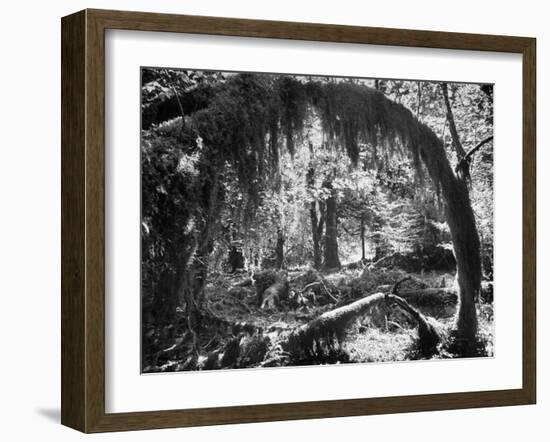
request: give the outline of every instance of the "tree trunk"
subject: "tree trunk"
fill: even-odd
[[[162,272],[156,285],[153,307],[153,315],[155,327],[160,328],[174,323],[176,313],[176,309],[183,299],[180,292],[181,285],[183,281],[183,277],[189,269],[191,261],[196,251],[196,238],[192,235],[188,235],[186,242],[177,249],[174,244],[167,251],[165,255],[166,262],[170,265]]]
[[[209,232],[202,232],[197,242],[198,246],[192,261],[189,265],[180,267],[178,282],[176,288],[180,304],[184,305],[188,323],[189,329],[192,333],[201,326],[202,313],[202,309],[204,298],[204,290],[208,274],[208,260],[213,247],[213,241],[208,238]]]
[[[361,257],[362,262],[366,262],[365,238],[365,226],[364,217],[365,216],[361,215],[360,222],[360,233],[361,241],[362,259]]]
[[[457,278],[459,289],[459,304],[455,324],[454,337],[467,348],[474,345],[477,332],[477,317],[475,304],[480,290],[481,280],[481,264],[479,239],[473,211],[466,182],[454,173],[446,156],[443,144],[439,143],[426,143],[420,147],[421,156],[427,168],[435,183],[439,183],[445,202],[444,206],[446,219],[450,229],[457,266]]]
[[[422,98],[422,82],[418,81],[417,84],[417,103],[416,116],[419,121],[421,121]]]
[[[337,210],[336,193],[331,181],[327,181],[323,186],[330,191],[330,195],[326,201],[326,217],[325,221],[326,227],[325,231],[324,252],[324,267],[328,269],[336,268],[340,268],[341,265],[338,254],[337,229]]]
[[[151,315],[155,328],[160,329],[164,326],[173,323],[178,301],[178,297],[174,296],[175,276],[170,270],[166,270],[159,276],[158,285],[157,283],[152,308],[152,315]]]
[[[216,230],[219,226],[219,217],[217,213],[219,190],[218,179],[215,168],[211,168],[204,174],[211,179],[205,179],[202,189],[201,202],[202,215],[197,223],[198,234],[195,241],[196,247],[189,265],[180,267],[179,271],[180,275],[177,288],[179,300],[184,302],[190,331],[193,333],[201,324],[204,296],[204,289],[207,280],[209,259],[214,246],[213,237]]]
[[[325,218],[325,212],[324,203],[320,201],[319,202],[312,200],[309,205],[310,218],[311,224],[313,248],[313,267],[318,270],[322,267],[322,240]],[[315,169],[311,163],[306,176],[306,185],[310,190],[314,190],[315,186]],[[313,145],[310,141],[309,146],[310,155],[313,157],[314,153]],[[317,205],[319,208],[319,217],[317,213]]]
[[[239,270],[243,270],[245,266],[245,259],[242,246],[236,244],[232,244],[229,250],[228,257],[228,264],[230,268],[230,273],[234,273]]]
[[[285,268],[284,246],[285,240],[283,232],[281,228],[280,227],[277,231],[276,253],[276,268],[280,270],[281,269]]]
[[[462,145],[456,126],[448,94],[448,88],[446,83],[441,83],[441,87],[443,94],[446,109],[447,113],[447,118],[452,139],[453,146],[457,156],[457,163],[464,157],[466,153]]]
[[[457,279],[459,287],[459,306],[456,321],[456,338],[468,346],[474,345],[477,332],[477,316],[475,302],[479,294],[481,278],[480,246],[473,211],[470,203],[466,183],[456,178],[450,192],[452,196],[446,198],[445,210],[447,214],[447,219],[452,235],[454,252],[457,264]]]
[[[319,221],[317,214],[316,202],[314,201],[310,203],[310,214],[312,234],[313,248],[313,267],[318,270],[321,268],[322,262],[322,257],[321,240],[323,228],[323,215]]]

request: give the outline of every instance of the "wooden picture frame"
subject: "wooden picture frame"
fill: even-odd
[[[529,404],[536,401],[536,309],[535,305],[536,277],[536,120],[536,42],[533,38],[315,24],[99,10],[85,10],[62,18],[62,403],[61,420],[64,425],[86,432],[97,432],[317,418]],[[523,58],[523,335],[523,385],[519,389],[305,402],[109,414],[105,412],[105,94],[105,29],[154,31],[281,39],[500,52],[521,54]]]

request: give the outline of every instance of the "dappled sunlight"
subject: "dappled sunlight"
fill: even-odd
[[[248,73],[231,73],[143,67],[141,113],[142,372],[252,368],[347,363],[388,362],[493,356],[494,335],[493,288],[493,85]]]

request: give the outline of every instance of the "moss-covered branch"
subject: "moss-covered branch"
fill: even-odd
[[[304,356],[311,356],[324,347],[331,347],[342,343],[350,326],[358,319],[367,314],[372,308],[381,303],[388,305],[395,304],[417,322],[420,348],[426,354],[432,353],[435,348],[440,341],[440,336],[433,320],[427,318],[404,299],[393,294],[376,293],[360,299],[352,303],[327,312],[306,324],[299,327],[290,333],[280,344],[281,348],[293,358],[298,359]]]

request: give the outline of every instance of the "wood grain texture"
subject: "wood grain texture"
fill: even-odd
[[[536,396],[536,326],[535,317],[536,267],[535,108],[535,40],[531,38],[329,25],[97,10],[86,10],[64,18],[62,22],[62,423],[85,432],[114,431],[314,418],[528,404],[534,403]],[[104,35],[106,29],[118,29],[320,41],[520,53],[523,57],[523,388],[509,390],[295,403],[111,414],[105,414],[105,177],[105,93],[104,74],[105,70]]]
[[[80,12],[63,19],[62,32],[62,105],[61,210],[62,255],[61,272],[62,279],[61,316],[62,323],[61,338],[61,353],[62,395],[61,420],[63,424],[79,429],[85,428],[85,408],[86,404],[84,374],[85,370],[85,311],[84,307],[85,253],[84,239],[85,231],[84,221],[85,211],[84,179],[85,165],[84,157],[85,147],[85,58],[83,49],[85,38],[84,26],[85,22],[85,12]]]
[[[87,111],[86,116],[86,182],[85,186],[86,204],[86,321],[87,325],[86,330],[86,373],[85,377],[87,393],[86,416],[86,432],[92,431],[105,415],[105,162],[105,71],[104,28],[101,21],[93,19],[93,15],[86,11],[86,94]]]
[[[120,29],[165,32],[180,32],[202,34],[315,41],[347,43],[362,43],[382,45],[486,51],[513,52],[521,53],[530,39],[523,37],[414,30],[307,23],[197,16],[102,10],[88,10],[89,15],[102,22],[106,29]]]
[[[524,49],[523,54],[523,206],[523,357],[523,388],[531,403],[536,403],[536,39],[531,39]]]

